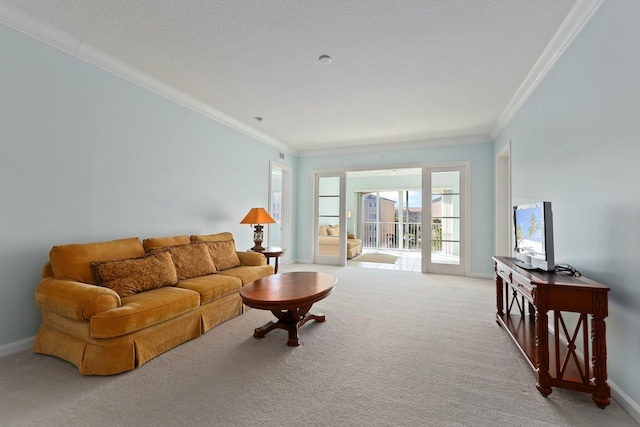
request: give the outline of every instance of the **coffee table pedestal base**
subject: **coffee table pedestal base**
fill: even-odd
[[[278,320],[277,322],[271,321],[261,327],[255,329],[253,337],[259,339],[264,338],[266,334],[275,329],[283,329],[288,331],[288,337],[287,346],[299,346],[300,344],[298,337],[298,328],[302,326],[309,320],[315,320],[321,322],[325,322],[325,316],[323,315],[307,314],[311,307],[311,305],[299,308],[283,310],[271,310]]]

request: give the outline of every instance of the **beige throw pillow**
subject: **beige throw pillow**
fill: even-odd
[[[122,297],[166,286],[176,285],[178,281],[176,271],[169,252],[165,251],[139,258],[109,261],[92,262],[91,266],[98,281],[98,285],[106,287],[115,291]]]
[[[179,245],[170,247],[171,254],[175,268],[177,273],[178,279],[182,280],[216,273],[216,266],[213,261],[208,248],[206,244],[202,242],[195,242],[185,245]]]
[[[214,263],[219,271],[226,270],[241,265],[240,261],[237,255],[235,245],[233,240],[228,240],[229,241],[206,242],[207,245]]]
[[[340,230],[339,228],[331,227],[333,228],[328,228],[328,232],[329,236],[339,236],[340,232]]]

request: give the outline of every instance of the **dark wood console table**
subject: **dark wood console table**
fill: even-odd
[[[497,323],[507,331],[529,363],[536,375],[536,388],[546,397],[552,392],[552,387],[558,387],[590,393],[592,398],[599,407],[603,408],[609,405],[610,389],[607,383],[606,325],[604,320],[608,314],[608,295],[609,287],[583,277],[576,277],[560,272],[546,272],[539,270],[525,270],[514,263],[515,259],[495,256],[493,260],[496,275]]]

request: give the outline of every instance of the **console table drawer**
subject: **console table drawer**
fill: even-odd
[[[512,283],[515,289],[527,299],[531,302],[533,302],[533,293],[534,287],[529,283],[524,282],[518,280],[517,276],[513,278]]]
[[[513,287],[521,294],[531,302],[533,301],[533,291],[534,287],[528,280],[524,280],[517,275],[513,273],[510,269],[506,268],[502,265],[497,263],[495,267],[496,274],[508,283],[512,284]]]

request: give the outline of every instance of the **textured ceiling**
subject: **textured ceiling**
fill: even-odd
[[[576,0],[356,0],[134,0],[4,0],[4,2],[61,30],[208,105],[248,127],[294,149],[303,151],[327,148],[488,135],[572,8]],[[333,57],[329,64],[317,60],[323,54]]]

